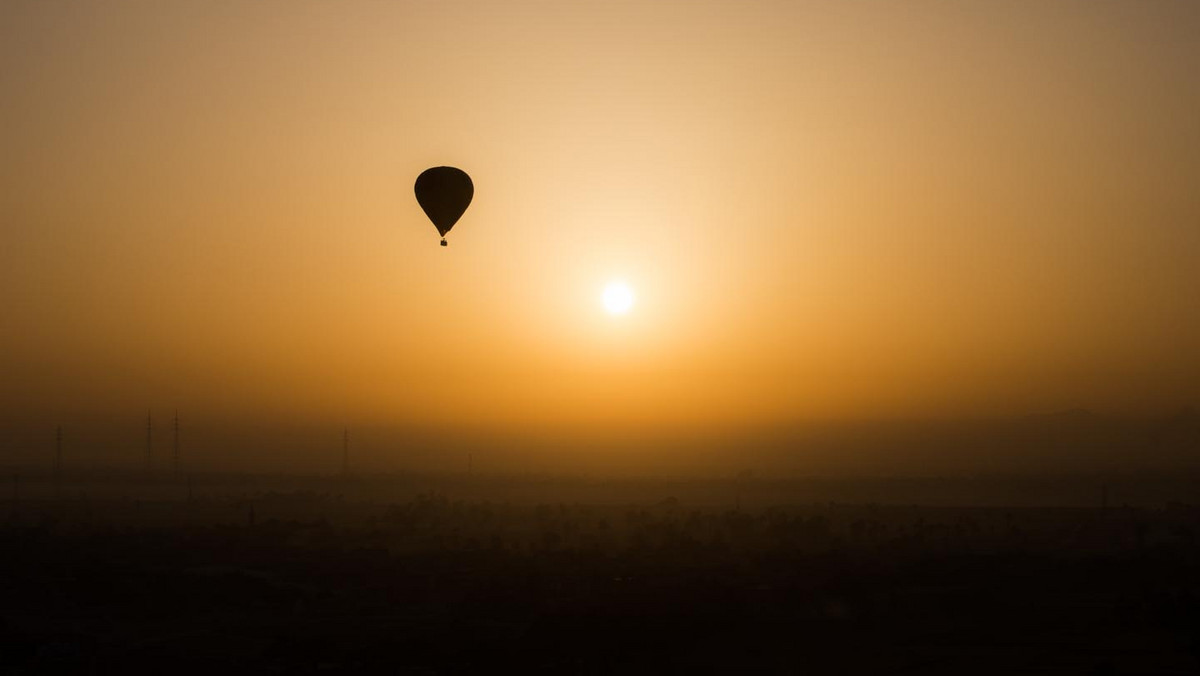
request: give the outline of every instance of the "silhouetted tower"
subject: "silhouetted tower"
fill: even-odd
[[[179,461],[180,457],[179,444],[179,419],[177,410],[176,410],[173,421],[173,470],[176,474],[179,469]]]
[[[148,474],[152,471],[153,456],[152,455],[152,421],[151,412],[148,410],[146,424],[145,449],[146,453],[145,458],[145,469]]]

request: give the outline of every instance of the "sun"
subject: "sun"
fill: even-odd
[[[631,286],[621,281],[612,281],[605,286],[602,296],[602,302],[607,312],[613,315],[622,315],[628,313],[634,304],[635,296]]]

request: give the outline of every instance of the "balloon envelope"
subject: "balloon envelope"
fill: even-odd
[[[437,229],[440,235],[445,236],[461,217],[471,202],[473,195],[473,184],[469,176],[460,169],[444,166],[427,169],[418,176],[414,187],[417,201]]]

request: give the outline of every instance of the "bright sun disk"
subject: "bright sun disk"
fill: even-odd
[[[627,313],[632,307],[634,303],[634,294],[632,289],[628,285],[623,282],[617,281],[612,281],[604,289],[602,297],[603,304],[606,310],[611,314],[617,315]]]

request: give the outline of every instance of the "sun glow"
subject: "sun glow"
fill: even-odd
[[[633,291],[626,283],[619,281],[613,281],[605,286],[602,296],[602,302],[607,312],[614,315],[622,315],[628,313],[634,304],[635,298]]]

